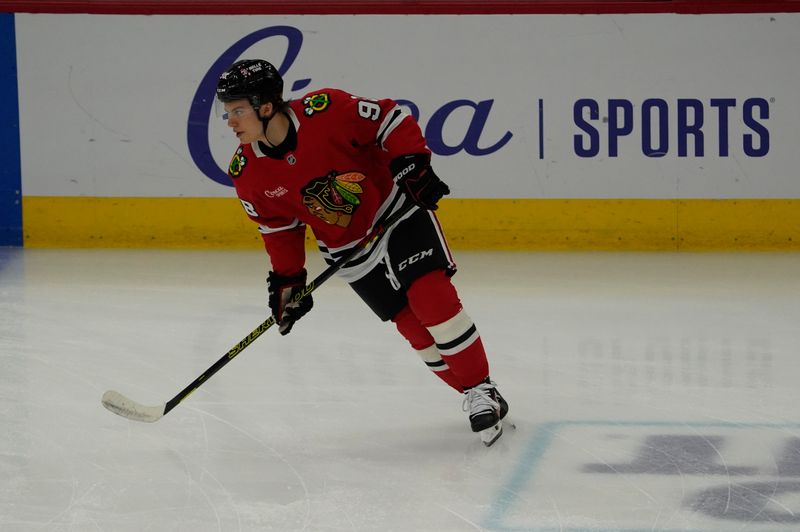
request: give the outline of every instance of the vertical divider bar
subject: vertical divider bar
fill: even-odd
[[[23,245],[20,130],[16,51],[15,15],[11,13],[0,13],[0,103],[0,156],[0,246],[19,246]]]

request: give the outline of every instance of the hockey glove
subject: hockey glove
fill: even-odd
[[[430,157],[426,154],[418,153],[398,157],[389,162],[394,181],[413,203],[427,210],[436,210],[438,201],[445,195],[450,194],[450,189],[433,171],[429,162]]]
[[[304,269],[295,276],[283,276],[270,271],[267,281],[269,296],[269,307],[279,327],[280,335],[287,335],[291,330],[294,323],[313,308],[313,299],[311,293],[294,302],[295,297],[304,290],[308,272]]]

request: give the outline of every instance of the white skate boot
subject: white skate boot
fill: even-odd
[[[481,439],[486,446],[491,446],[502,434],[502,420],[508,412],[508,405],[496,388],[496,384],[487,377],[485,381],[465,391],[463,410],[468,412],[472,431],[480,433]]]

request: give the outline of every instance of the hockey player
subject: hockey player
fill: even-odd
[[[385,236],[339,270],[339,274],[383,322],[391,320],[434,374],[464,396],[464,410],[469,412],[471,427],[490,446],[502,433],[502,420],[509,407],[491,380],[485,351],[475,325],[464,310],[450,278],[457,271],[436,216],[437,202],[450,191],[430,167],[431,153],[415,120],[390,99],[372,100],[331,88],[320,89],[290,102],[283,101],[283,80],[273,65],[263,60],[241,60],[232,65],[219,79],[216,92],[218,110],[241,142],[229,165],[229,174],[248,217],[257,223],[273,267],[268,276],[269,307],[283,336],[314,306],[311,294],[291,304],[292,297],[306,285],[304,237],[307,224],[311,229],[324,258],[331,265],[385,219],[411,201],[416,207],[386,232]]]

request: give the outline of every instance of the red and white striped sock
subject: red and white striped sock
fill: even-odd
[[[448,365],[442,358],[434,344],[434,340],[427,329],[421,325],[419,321],[408,306],[403,309],[392,319],[398,330],[408,341],[429,369],[438,377],[447,384],[460,393],[464,390],[459,380],[452,372]]]
[[[483,381],[489,374],[488,360],[480,336],[474,323],[463,309],[456,290],[447,274],[442,269],[425,274],[415,281],[407,291],[410,309],[422,325],[427,329],[444,361],[458,380],[462,388],[471,387]]]

